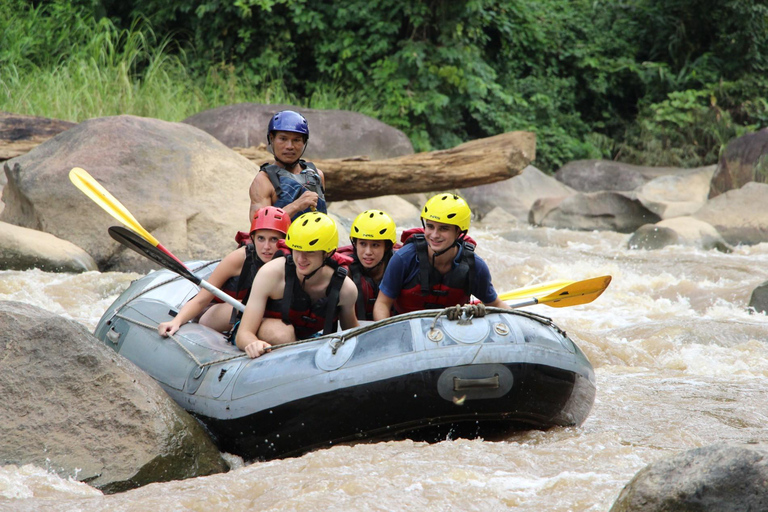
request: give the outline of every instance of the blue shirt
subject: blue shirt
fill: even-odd
[[[419,259],[415,243],[408,243],[395,253],[388,264],[378,290],[390,298],[395,299],[399,296],[403,286],[417,276],[419,272]],[[479,256],[475,255],[475,275],[472,281],[473,285],[472,294],[485,304],[495,301],[498,295],[492,284],[490,272],[487,265]],[[452,269],[457,267],[462,257],[463,247],[460,246],[452,265]]]

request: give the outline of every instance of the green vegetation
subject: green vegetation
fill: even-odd
[[[733,137],[768,125],[768,9],[761,0],[628,0],[621,3],[605,0],[409,0],[345,0],[63,0],[47,5],[26,0],[6,0],[0,9],[0,110],[74,120],[125,113],[177,121],[206,109],[239,102],[289,103],[312,108],[341,108],[363,112],[407,132],[417,150],[446,148],[471,139],[512,130],[530,130],[538,133],[537,166],[550,172],[571,159],[609,157],[638,164],[693,166],[714,163],[724,144]]]

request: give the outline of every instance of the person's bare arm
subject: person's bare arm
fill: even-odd
[[[260,356],[272,345],[258,338],[257,334],[263,320],[267,302],[274,290],[284,285],[284,260],[280,258],[264,265],[259,271],[254,279],[252,289],[236,335],[236,346],[246,352],[249,357],[254,358]]]
[[[249,187],[250,205],[249,217],[248,224],[252,222],[254,215],[260,208],[273,205],[277,198],[274,187],[272,185],[266,172],[259,171]]]
[[[355,306],[356,304],[358,291],[355,285],[348,276],[344,281],[340,292],[339,305],[341,309],[339,318],[342,329],[348,329],[359,326],[358,320],[356,316]]]
[[[206,290],[202,289],[184,305],[173,320],[159,324],[158,329],[159,334],[166,337],[175,333],[180,327],[200,314],[203,310],[214,298],[213,294]],[[227,255],[216,267],[207,281],[215,287],[221,289],[229,278],[239,275],[245,258],[245,248],[240,248]]]
[[[394,299],[387,296],[383,292],[379,291],[377,299],[374,305],[373,312],[373,316],[375,321],[382,320],[391,316],[391,311],[394,301]]]
[[[499,297],[497,295],[497,298],[493,301],[489,303],[483,303],[487,306],[492,307],[496,307],[504,309],[511,309],[509,305]]]

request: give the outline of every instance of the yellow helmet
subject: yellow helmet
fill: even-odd
[[[382,211],[373,209],[364,211],[357,216],[352,224],[350,232],[350,238],[353,242],[356,238],[372,240],[388,240],[395,244],[396,242],[396,226],[394,220],[386,213]]]
[[[338,231],[335,223],[328,215],[318,212],[308,212],[300,216],[293,221],[288,229],[285,240],[285,244],[290,248],[302,251],[324,251],[328,253],[332,252],[338,248]]]
[[[462,232],[468,231],[470,225],[471,211],[466,201],[459,196],[454,194],[445,193],[436,195],[429,199],[424,206],[420,217],[426,221],[431,221],[458,226]]]

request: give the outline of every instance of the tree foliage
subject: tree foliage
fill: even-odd
[[[108,15],[117,26],[128,27],[138,18],[147,18],[157,34],[168,34],[186,53],[191,74],[208,77],[212,69],[230,69],[246,83],[262,88],[280,82],[291,96],[306,100],[331,91],[355,104],[364,104],[378,118],[407,132],[418,150],[445,148],[466,140],[512,130],[530,130],[538,133],[537,166],[551,171],[571,159],[595,157],[619,158],[638,163],[693,166],[713,162],[727,139],[768,124],[768,9],[761,0],[554,0],[377,0],[137,0],[71,0],[97,17]],[[29,52],[40,52],[40,44],[56,49],[55,41],[29,43]]]

